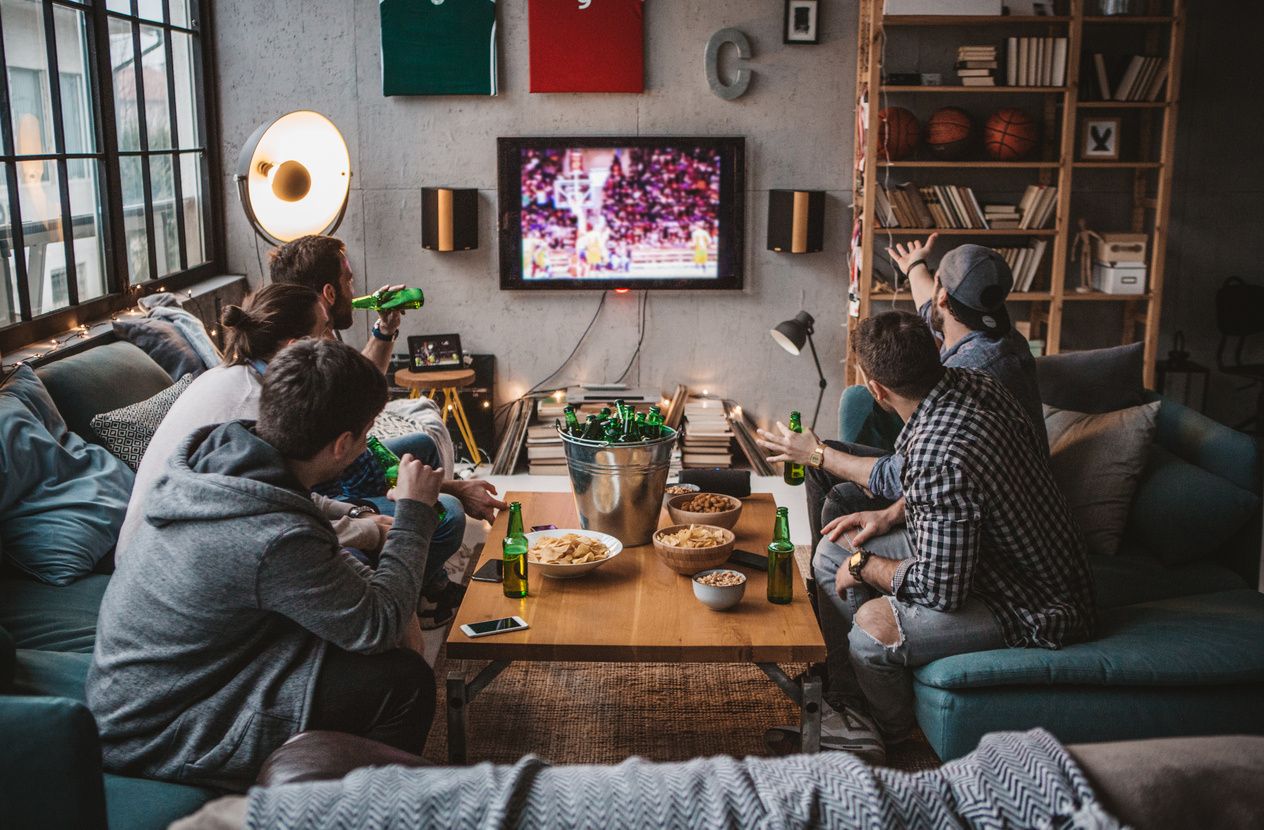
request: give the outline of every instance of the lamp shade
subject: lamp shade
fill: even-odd
[[[808,340],[808,336],[813,332],[814,318],[805,311],[801,311],[793,319],[781,322],[770,331],[771,336],[783,348],[792,355],[799,355]]]
[[[242,149],[236,172],[239,193],[245,213],[257,233],[272,244],[280,244],[307,235],[332,233],[341,222],[347,205],[351,175],[349,153],[343,137],[333,122],[319,113],[304,110],[289,113],[262,125],[252,134]]]

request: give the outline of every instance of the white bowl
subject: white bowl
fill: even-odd
[[[748,580],[745,574],[731,568],[720,567],[702,571],[696,574],[692,580],[693,591],[697,599],[710,608],[717,611],[722,611],[736,606],[743,598]],[[729,572],[737,574],[742,577],[742,581],[737,585],[729,586],[714,586],[701,583],[697,579],[716,572]]]
[[[528,573],[535,571],[552,578],[562,579],[579,577],[592,571],[613,559],[622,551],[623,545],[618,539],[607,534],[591,530],[575,529],[551,529],[525,534],[530,548],[540,539],[550,537],[560,537],[573,534],[594,538],[604,543],[608,549],[608,555],[604,559],[578,564],[551,564],[528,560]]]

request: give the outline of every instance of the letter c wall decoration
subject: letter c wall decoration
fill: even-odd
[[[744,67],[739,68],[732,83],[725,83],[719,76],[719,53],[724,44],[732,44],[736,49],[739,60],[749,60],[753,55],[750,40],[743,32],[735,28],[726,28],[713,33],[707,44],[705,54],[705,63],[708,82],[711,89],[718,97],[727,100],[734,100],[747,92],[751,82],[752,70]]]

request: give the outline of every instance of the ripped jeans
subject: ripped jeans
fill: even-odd
[[[824,538],[816,549],[812,568],[817,582],[820,622],[827,649],[827,664],[831,699],[870,712],[885,737],[897,740],[906,736],[916,724],[912,688],[912,669],[943,657],[1006,647],[1000,625],[982,600],[970,596],[957,611],[944,612],[887,597],[867,585],[851,588],[841,597],[835,589],[836,573],[852,552]],[[852,622],[861,605],[873,601],[890,602],[900,635],[896,645],[886,646]],[[901,528],[867,542],[864,547],[877,556],[899,561],[914,555],[907,532]],[[846,514],[865,507],[848,508],[847,498],[836,505]],[[857,499],[864,499],[863,492],[856,488]],[[835,516],[822,515],[823,523]]]

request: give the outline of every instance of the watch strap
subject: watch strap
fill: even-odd
[[[811,454],[807,462],[810,467],[820,469],[823,464],[825,451],[826,447],[824,443],[818,443]]]

